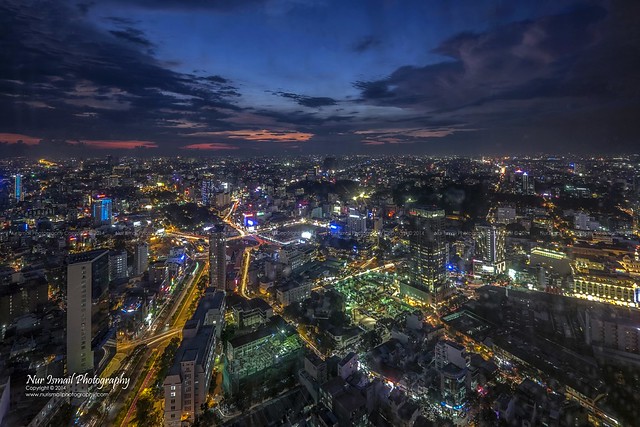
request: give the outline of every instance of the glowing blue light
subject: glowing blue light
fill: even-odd
[[[15,197],[18,201],[19,200],[21,199],[22,191],[22,176],[18,174],[18,175],[15,176]]]

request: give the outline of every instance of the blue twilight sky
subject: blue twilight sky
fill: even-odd
[[[640,127],[633,118],[639,110],[640,84],[636,76],[640,55],[638,5],[634,1],[388,0],[349,1],[311,0],[107,0],[87,1],[5,0],[0,9],[0,103],[0,150],[6,154],[125,151],[159,154],[382,153],[485,154],[502,153],[635,151]]]

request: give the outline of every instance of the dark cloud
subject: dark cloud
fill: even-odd
[[[205,80],[213,83],[226,84],[230,83],[229,80],[217,75],[213,75],[211,76],[203,77],[204,81]]]
[[[381,45],[381,40],[372,36],[368,36],[361,39],[353,45],[352,50],[358,53],[362,53],[371,49],[373,49]]]
[[[127,26],[133,26],[138,23],[137,22],[131,19],[126,18],[117,16],[110,16],[102,18],[104,21],[117,25],[126,27]]]
[[[505,20],[518,14],[519,8],[512,5],[494,11],[496,23],[483,32],[462,32],[441,42],[434,50],[424,52],[430,63],[404,65],[377,79],[362,78],[354,84],[360,95],[336,98],[307,96],[285,90],[268,92],[293,101],[285,106],[250,106],[252,89],[237,83],[233,76],[216,75],[216,70],[176,72],[187,64],[156,60],[152,41],[128,15],[100,17],[89,2],[79,3],[33,0],[5,0],[0,3],[0,135],[13,135],[13,142],[0,142],[0,156],[55,153],[75,156],[105,147],[130,153],[175,153],[175,148],[190,145],[214,152],[227,144],[252,149],[269,146],[299,146],[305,150],[355,152],[365,144],[377,150],[395,152],[401,143],[403,152],[459,153],[528,152],[541,149],[596,151],[636,149],[640,125],[636,119],[640,108],[640,28],[637,24],[640,2],[589,0],[558,14],[504,24]],[[292,4],[310,4],[312,0],[244,0],[240,1],[170,0],[107,0],[119,6],[151,9],[212,10],[223,13],[255,5],[287,11]],[[348,46],[355,60],[370,59],[384,40],[369,35]],[[28,139],[19,144],[14,136],[24,135]],[[316,86],[307,93],[321,93]],[[370,75],[382,75],[373,68]]]
[[[362,91],[362,94],[365,99],[376,100],[374,99],[387,98],[394,97],[395,95],[390,89],[389,78],[384,80],[372,81],[358,81],[354,83],[354,86]]]
[[[269,118],[282,125],[288,124],[293,126],[300,130],[321,132],[325,131],[333,131],[332,127],[337,123],[342,123],[341,127],[342,131],[347,131],[352,127],[347,123],[353,122],[356,117],[356,114],[346,115],[337,115],[321,116],[317,114],[303,111],[286,112],[282,112],[274,110],[258,109],[254,112],[260,116]]]
[[[574,130],[579,122],[583,128],[613,129],[612,122],[617,124],[617,131],[608,134],[624,148],[623,140],[634,141],[640,130],[640,124],[625,124],[615,117],[629,117],[631,111],[640,111],[640,86],[636,71],[640,65],[640,48],[637,28],[630,24],[622,31],[619,16],[630,2],[614,2],[610,10],[588,3],[572,8],[561,14],[501,26],[483,33],[461,33],[443,42],[433,52],[444,56],[442,62],[421,67],[413,66],[400,67],[383,80],[359,81],[353,85],[361,91],[362,101],[376,105],[398,107],[472,129],[486,129],[446,138],[478,142],[490,135],[495,140],[507,140],[517,135],[544,135],[546,142],[529,142],[537,147],[580,147],[581,143],[567,135],[579,135],[602,149],[611,149],[601,132],[590,133]],[[550,126],[555,132],[541,131],[533,125]]]
[[[93,2],[80,2],[76,4],[77,9],[80,13],[83,16],[87,14],[92,6],[96,3]]]
[[[311,108],[317,108],[325,106],[330,106],[337,105],[337,101],[335,99],[328,97],[314,97],[285,92],[275,92],[276,95],[286,98],[293,99],[300,105]]]
[[[190,10],[208,9],[222,11],[229,11],[239,9],[246,7],[265,3],[265,0],[109,0],[113,3],[121,3],[130,6],[134,6],[152,9],[167,9]]]
[[[127,27],[119,30],[111,30],[110,33],[116,37],[143,47],[146,48],[149,53],[153,53],[154,44],[149,41],[145,36],[143,32],[135,28],[131,27]]]
[[[204,11],[206,10],[226,13],[245,10],[252,8],[261,7],[268,15],[280,15],[289,12],[295,8],[301,6],[314,6],[317,4],[324,4],[324,0],[105,0],[111,3],[122,5],[126,7],[135,7],[147,9],[160,10],[199,11]]]
[[[228,129],[232,126],[223,121],[240,108],[234,102],[240,95],[230,80],[220,76],[198,77],[194,75],[174,72],[164,67],[155,60],[148,50],[154,45],[126,19],[108,19],[117,26],[118,30],[100,31],[82,20],[78,12],[62,3],[5,1],[0,6],[0,26],[4,35],[0,40],[0,130],[56,140],[64,138],[101,140],[106,139],[151,139],[159,141],[172,140],[172,136],[185,127],[209,127],[213,129]]]
[[[449,58],[443,62],[422,67],[408,66],[401,67],[384,80],[355,83],[356,87],[360,88],[365,99],[382,99],[382,103],[429,108],[447,108],[465,105],[469,102],[487,98],[514,97],[519,93],[526,94],[525,85],[547,82],[546,87],[550,88],[564,78],[570,66],[580,52],[590,47],[598,38],[594,25],[602,21],[605,16],[604,10],[598,7],[583,7],[561,15],[543,18],[537,21],[529,21],[510,24],[485,33],[462,33],[442,43],[434,52]]]

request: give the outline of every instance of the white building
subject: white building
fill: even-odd
[[[276,288],[276,299],[281,306],[286,306],[294,302],[302,301],[311,297],[311,282],[308,281],[301,283],[294,281],[290,281],[282,285],[281,285]]]
[[[215,292],[202,298],[194,315],[185,325],[183,329],[183,340],[176,353],[173,365],[163,383],[165,397],[164,412],[164,426],[169,427],[181,427],[184,419],[192,422],[201,411],[201,405],[206,402],[208,392],[215,360],[216,336],[216,325],[207,323],[208,314],[214,306],[221,308],[218,303],[221,295],[224,301],[224,293]]]
[[[94,363],[94,354],[97,344],[104,341],[109,329],[109,308],[108,279],[109,259],[107,250],[95,250],[70,256],[67,271],[67,370],[68,374],[89,372],[98,368]]]
[[[465,348],[462,346],[454,342],[446,340],[441,340],[436,344],[435,351],[435,365],[436,369],[441,370],[448,364],[451,363],[460,368],[466,368],[467,364]]]

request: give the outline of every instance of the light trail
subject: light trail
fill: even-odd
[[[155,371],[154,366],[157,359],[157,354],[155,354],[156,350],[154,350],[154,358],[152,363],[147,374],[144,379],[126,415],[121,424],[121,426],[127,426],[132,413],[135,409],[138,400],[142,392],[143,392],[151,378],[152,375]]]

